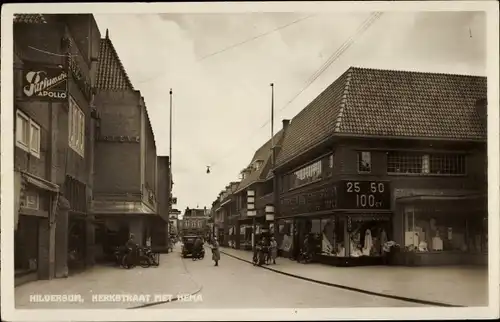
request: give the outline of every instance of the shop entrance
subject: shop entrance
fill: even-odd
[[[84,269],[86,265],[86,232],[87,224],[85,219],[77,218],[71,218],[71,215],[68,224],[68,269],[70,274],[80,270]]]

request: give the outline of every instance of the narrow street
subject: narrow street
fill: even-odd
[[[207,250],[207,256],[202,261],[193,261],[189,258],[183,260],[192,279],[202,286],[201,295],[204,301],[196,301],[195,297],[190,301],[177,301],[153,306],[149,308],[176,308],[180,309],[203,308],[225,309],[248,308],[314,308],[337,307],[414,307],[422,305],[363,294],[322,285],[285,276],[260,268],[251,265],[223,254],[219,267],[214,267],[209,250]]]

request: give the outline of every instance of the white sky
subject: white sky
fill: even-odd
[[[350,66],[480,75],[486,75],[486,17],[482,12],[434,12],[418,13],[386,12],[305,91],[286,108],[282,109],[304,86],[325,61],[348,39],[370,14],[357,12],[352,14],[318,14],[278,31],[200,61],[203,57],[310,15],[306,13],[200,14],[118,15],[95,15],[103,38],[108,27],[111,39],[135,88],[143,93],[151,119],[159,155],[169,155],[169,110],[168,89],[174,88],[173,150],[174,195],[178,197],[178,208],[211,206],[220,191],[231,181],[237,180],[239,171],[246,167],[257,148],[270,138],[270,125],[262,126],[270,117],[270,83],[275,82],[275,132],[281,127],[281,120],[295,115]],[[212,165],[211,174],[206,174],[206,165]]]

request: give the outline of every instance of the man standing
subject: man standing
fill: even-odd
[[[215,263],[214,267],[215,266],[218,266],[218,261],[219,263],[220,257],[219,244],[217,239],[216,236],[213,240],[212,247],[212,259]]]

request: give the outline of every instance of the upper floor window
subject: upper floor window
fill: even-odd
[[[69,110],[69,146],[76,152],[84,158],[84,152],[85,144],[84,146],[85,136],[85,115],[76,102],[72,97],[70,97]]]
[[[26,115],[19,110],[16,110],[16,146],[24,150],[34,156],[40,159],[40,144],[41,130],[39,125]]]
[[[334,161],[334,154],[330,154],[327,159],[327,163],[326,176],[329,177],[333,175]]]
[[[322,171],[322,159],[317,161],[298,170],[297,170],[290,175],[290,180],[289,184],[290,184],[289,188],[291,189],[308,184],[321,179]]]
[[[371,173],[372,166],[371,157],[371,152],[363,151],[359,151],[357,154],[357,163],[358,173]]]
[[[432,175],[466,175],[466,156],[462,154],[432,153],[406,152],[387,152],[387,172],[390,174],[409,174]]]

